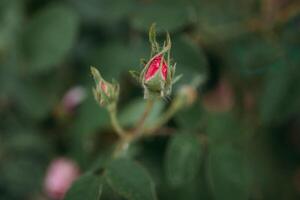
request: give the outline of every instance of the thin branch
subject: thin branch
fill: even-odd
[[[146,120],[152,109],[154,104],[154,100],[150,99],[148,99],[146,104],[145,109],[142,115],[136,124],[135,128],[134,128],[133,132],[134,136],[136,134],[141,134]]]
[[[125,137],[126,132],[121,126],[117,118],[116,111],[116,105],[114,104],[110,106],[108,110],[109,112],[112,125],[116,132],[121,138]]]

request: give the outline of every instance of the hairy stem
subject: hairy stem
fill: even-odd
[[[123,129],[119,123],[118,118],[117,120],[117,116],[116,105],[114,104],[110,106],[108,110],[109,110],[110,117],[112,125],[116,132],[121,138],[125,137],[125,135],[126,131]]]
[[[145,109],[142,115],[136,124],[135,128],[134,128],[133,132],[134,136],[136,134],[141,134],[146,120],[152,109],[154,104],[154,100],[150,99],[148,99],[146,104]]]
[[[172,103],[168,109],[162,114],[158,120],[155,125],[145,130],[144,136],[149,135],[156,131],[162,126],[170,120],[178,110],[180,110],[183,104],[183,102],[181,98],[176,98]]]

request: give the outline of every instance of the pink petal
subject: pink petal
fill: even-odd
[[[86,97],[86,92],[84,88],[80,86],[76,86],[67,91],[67,92],[64,96],[62,100],[62,104],[65,110],[69,112],[72,112]]]
[[[160,65],[162,60],[162,55],[159,55],[152,59],[152,60],[149,65],[148,69],[145,75],[145,80],[147,81],[153,77],[159,70]],[[165,60],[163,60],[163,62],[161,70],[162,77],[165,81],[166,79],[168,70]]]
[[[59,200],[63,198],[65,194],[72,184],[76,179],[79,175],[79,169],[77,165],[73,161],[66,158],[60,158],[51,162],[50,166],[48,168],[44,184],[44,188],[47,195],[53,199]]]

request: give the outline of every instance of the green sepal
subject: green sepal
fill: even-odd
[[[91,72],[92,75],[96,85],[101,81],[103,80],[103,79],[100,73],[95,67],[91,66],[90,68]]]
[[[151,45],[151,55],[155,54],[157,51],[158,53],[160,48],[158,43],[156,39],[156,25],[157,24],[153,23],[150,28],[149,31],[149,41]]]
[[[139,82],[140,80],[140,73],[136,71],[132,70],[129,71],[129,72],[132,77],[137,81]]]
[[[181,79],[183,75],[181,74],[177,76],[173,79],[171,85],[172,83],[172,85],[176,83]]]

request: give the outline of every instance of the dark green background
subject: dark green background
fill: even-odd
[[[96,66],[108,80],[115,77],[121,84],[120,106],[122,123],[129,126],[137,116],[137,105],[141,105],[142,88],[129,76],[128,69],[139,69],[140,58],[149,58],[150,50],[147,35],[148,28],[155,21],[157,25],[160,39],[164,38],[164,32],[169,30],[172,40],[172,54],[177,66],[177,74],[183,74],[183,78],[177,85],[188,83],[195,74],[201,74],[207,80],[199,90],[200,98],[194,106],[179,113],[168,123],[171,133],[138,142],[134,146],[130,155],[146,168],[154,181],[159,199],[181,199],[254,200],[299,199],[300,183],[300,6],[298,0],[120,0],[0,0],[0,200],[40,200],[46,198],[41,185],[50,160],[58,156],[67,156],[78,162],[83,172],[102,167],[105,154],[117,139],[110,127],[107,113],[97,105],[92,96],[91,89],[93,83],[89,70],[90,65]],[[224,112],[211,112],[203,106],[203,97],[215,89],[221,79],[232,85],[234,104],[233,108]],[[61,99],[68,89],[79,84],[86,89],[88,96],[73,115],[59,115]],[[120,199],[106,184],[103,199]],[[161,102],[155,108],[154,118],[170,102]],[[248,94],[252,98],[253,106],[245,110],[244,102]],[[193,143],[199,137],[200,144]]]

